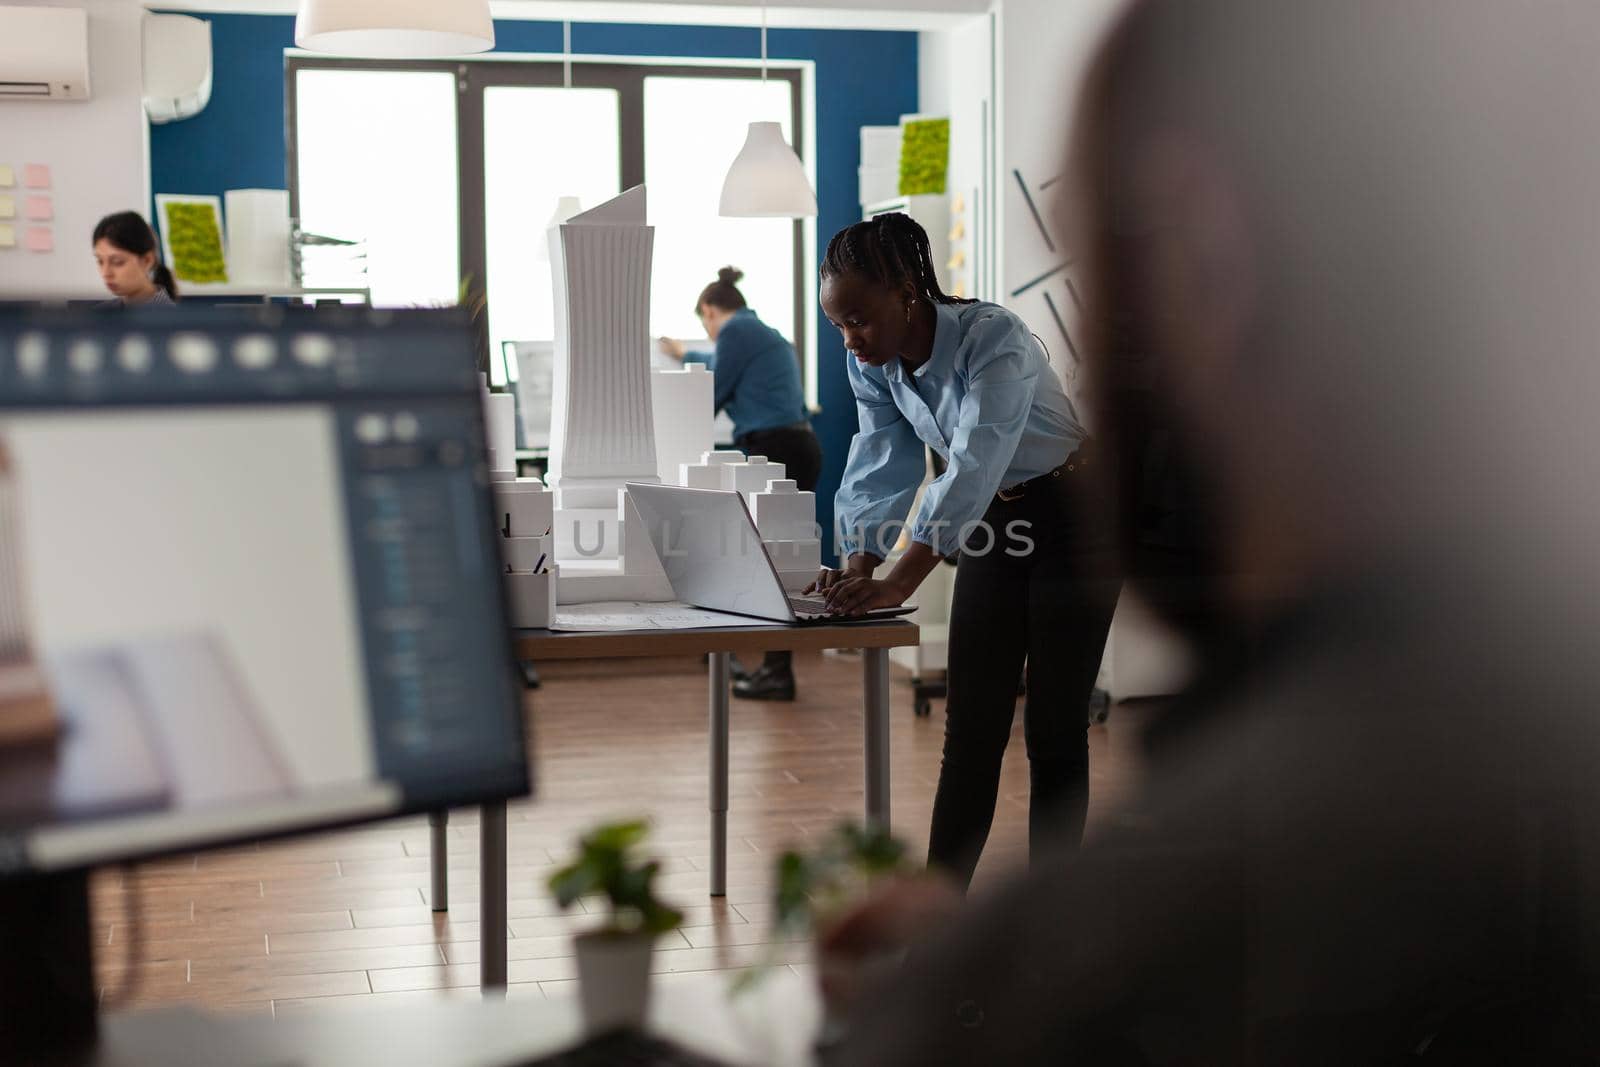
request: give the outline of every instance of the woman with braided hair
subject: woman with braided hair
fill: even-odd
[[[910,217],[894,212],[852,226],[834,235],[821,266],[821,306],[843,337],[859,421],[835,505],[844,569],[824,569],[810,591],[826,594],[830,608],[845,616],[903,603],[941,559],[960,554],[950,621],[946,734],[929,842],[929,863],[968,884],[989,833],[1021,675],[1026,664],[1025,738],[1030,767],[1030,847],[1035,855],[1054,844],[1076,845],[1082,831],[1088,792],[1086,713],[1119,589],[1112,558],[1108,514],[1089,475],[1090,439],[1040,343],[1016,315],[996,305],[951,297],[939,287],[926,232]],[[924,444],[945,461],[946,470],[928,486],[909,528],[909,547],[882,579],[874,575],[896,542],[925,473]]]

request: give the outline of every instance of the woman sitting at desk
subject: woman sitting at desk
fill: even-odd
[[[107,216],[98,223],[93,232],[93,251],[103,283],[116,299],[105,303],[107,307],[171,304],[176,302],[178,295],[177,285],[171,271],[160,262],[155,235],[147,221],[136,212],[126,211]]]
[[[989,833],[1021,675],[1026,661],[1025,737],[1030,769],[1030,844],[1034,850],[1060,840],[1075,845],[1082,829],[1088,794],[1087,710],[1119,588],[1113,563],[1108,510],[1089,475],[1090,439],[1040,343],[1018,317],[1000,306],[948,296],[938,286],[926,232],[907,215],[892,213],[850,226],[831,240],[822,266],[821,305],[844,339],[860,423],[834,506],[848,566],[824,570],[810,591],[825,592],[830,607],[845,616],[904,603],[942,558],[960,554],[949,624],[947,725],[929,843],[929,862],[969,883]],[[909,530],[910,546],[882,580],[873,575],[895,544],[925,472],[924,443],[946,461],[947,469],[928,486]]]
[[[714,403],[716,412],[726,410],[734,423],[734,445],[748,455],[761,455],[785,466],[787,477],[795,481],[800,491],[814,491],[823,464],[820,444],[807,418],[797,357],[793,346],[780,333],[760,320],[737,287],[744,274],[733,267],[724,267],[700,295],[695,309],[716,349],[712,356],[686,351],[677,341],[662,339],[662,348],[667,354],[686,362],[706,362],[714,374]],[[736,670],[733,691],[736,697],[765,700],[794,700],[795,688],[790,652],[768,652],[761,667],[749,675]]]

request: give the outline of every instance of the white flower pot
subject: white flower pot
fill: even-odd
[[[588,1034],[598,1034],[621,1028],[643,1028],[648,1011],[650,992],[650,965],[655,936],[647,933],[616,933],[605,930],[576,935],[575,942],[581,1008]]]

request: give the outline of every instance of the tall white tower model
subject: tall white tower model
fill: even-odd
[[[549,485],[555,492],[557,510],[617,509],[617,491],[628,481],[658,482],[652,402],[649,323],[653,228],[646,223],[646,189],[640,185],[549,230],[555,310],[555,336]]]

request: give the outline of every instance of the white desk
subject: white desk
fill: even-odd
[[[508,1067],[570,1047],[583,1037],[576,994],[553,999],[525,998],[444,1001],[407,1007],[328,1009],[325,1014],[275,1020],[257,1017],[229,1018],[186,1009],[138,1012],[104,1018],[97,1047],[53,1062],[84,1067],[147,1067],[158,1064],[206,1064],[212,1067],[363,1067]],[[735,1064],[793,1067],[812,1062],[810,1047],[821,1013],[814,982],[780,969],[748,993],[730,1001],[719,982],[659,983],[654,992],[649,1029],[690,1049]]]

